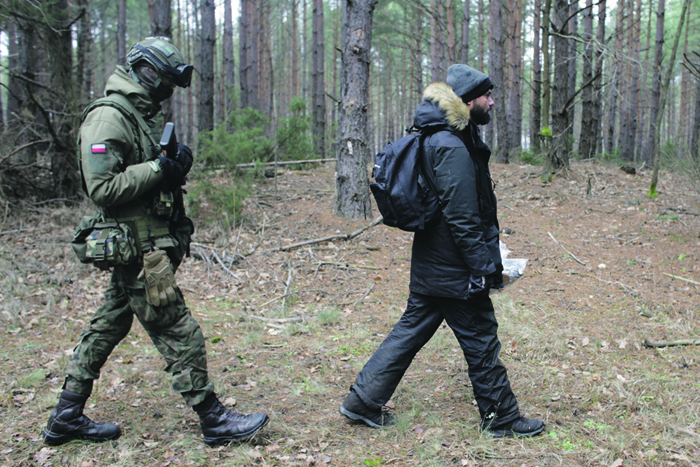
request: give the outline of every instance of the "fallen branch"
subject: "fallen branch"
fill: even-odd
[[[317,163],[334,162],[337,160],[334,158],[326,158],[324,159],[298,160],[294,161],[287,161],[273,162],[263,163],[259,165],[269,166],[302,164],[313,163]],[[256,167],[256,163],[246,163],[244,164],[237,164],[236,167],[239,168],[251,168]]]
[[[379,267],[361,265],[348,263],[334,262],[330,262],[324,261],[319,263],[317,269],[324,265],[330,265],[339,267],[350,268],[362,269],[375,270],[379,270],[383,269]]]
[[[285,306],[286,300],[289,295],[289,292],[292,280],[293,272],[293,268],[291,264],[291,261],[288,261],[288,276],[286,284],[285,283],[285,288],[284,295],[282,303],[282,308],[286,307]]]
[[[700,345],[700,339],[686,339],[670,341],[651,341],[647,339],[644,339],[643,343],[645,347],[653,348],[668,347],[676,346],[695,345]]]
[[[556,240],[554,236],[549,232],[547,232],[547,233],[552,240],[559,246],[577,262],[582,265],[586,266],[586,263],[585,263],[580,260],[572,253],[568,250]]]
[[[289,318],[267,318],[261,317],[245,314],[247,318],[253,319],[261,321],[268,323],[283,324],[293,322],[300,322],[304,321],[307,317],[306,315],[302,315]]]
[[[375,286],[376,284],[376,282],[371,285],[371,286],[364,294],[364,295],[354,302],[353,307],[355,307],[365,299],[371,292]]]
[[[338,234],[316,239],[308,240],[284,246],[271,249],[266,251],[272,252],[281,251],[289,251],[304,246],[320,243],[328,242],[336,240],[350,240],[355,238],[370,228],[375,226],[383,220],[382,215],[369,224],[349,234]]]
[[[212,254],[217,261],[224,270],[231,275],[237,280],[240,282],[244,281],[236,274],[227,267],[216,252],[215,250],[212,250]]]
[[[700,285],[700,282],[688,279],[678,276],[666,273],[662,273],[662,274],[672,278],[687,282],[697,285]]]
[[[609,281],[593,275],[589,274],[581,274],[577,272],[571,272],[570,274],[578,275],[582,277],[588,277],[610,285],[614,285],[616,284],[623,288],[625,292],[630,294],[636,296],[640,295],[638,291],[635,289],[626,285],[619,281]]]

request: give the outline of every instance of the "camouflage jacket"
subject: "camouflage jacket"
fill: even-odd
[[[105,97],[93,102],[85,111],[78,139],[81,166],[86,192],[90,198],[102,211],[105,219],[116,219],[120,222],[127,222],[134,232],[143,252],[149,251],[151,241],[159,248],[178,247],[178,240],[171,234],[167,217],[157,216],[154,207],[161,194],[159,187],[164,178],[157,159],[161,152],[153,121],[148,119],[160,110],[160,106],[152,102],[145,89],[133,80],[123,67],[117,67],[116,71],[108,80],[105,91]],[[139,112],[142,125],[138,124],[130,111],[124,112],[125,105]],[[150,128],[151,134],[145,134],[145,128]]]

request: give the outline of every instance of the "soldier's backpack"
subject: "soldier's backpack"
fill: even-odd
[[[375,181],[370,187],[385,225],[398,228],[405,231],[414,232],[424,230],[438,221],[442,213],[441,204],[433,178],[432,171],[428,165],[422,149],[422,144],[426,135],[409,129],[409,134],[394,142],[387,144],[375,157],[375,162],[372,174]]]

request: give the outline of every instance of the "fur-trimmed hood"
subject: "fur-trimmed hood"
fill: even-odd
[[[459,96],[453,91],[452,87],[445,83],[441,82],[437,82],[429,85],[425,90],[423,94],[424,101],[417,107],[414,117],[414,125],[419,129],[425,129],[429,128],[437,130],[441,127],[449,126],[458,131],[463,131],[469,124],[469,109]]]

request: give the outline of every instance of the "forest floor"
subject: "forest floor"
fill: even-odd
[[[193,254],[178,271],[178,282],[207,340],[210,373],[222,401],[240,412],[268,412],[272,421],[252,443],[211,449],[203,444],[196,414],[173,392],[161,358],[138,322],[106,363],[85,412],[95,420],[119,423],[125,433],[118,441],[101,444],[75,442],[59,447],[43,446],[40,434],[57,399],[70,351],[100,300],[109,276],[76,261],[69,244],[80,215],[94,211],[87,203],[71,208],[24,204],[21,216],[0,212],[0,466],[130,466],[135,465],[326,466],[700,466],[700,345],[645,346],[644,341],[700,339],[700,194],[684,174],[662,172],[657,200],[647,198],[651,172],[632,175],[597,163],[575,163],[567,174],[558,174],[550,185],[541,183],[538,166],[492,165],[502,229],[510,229],[503,239],[514,258],[528,258],[526,274],[494,299],[500,324],[501,354],[523,413],[546,420],[546,432],[534,438],[494,440],[480,432],[465,361],[450,329],[443,326],[414,361],[388,405],[399,418],[396,426],[379,431],[351,424],[337,412],[356,375],[399,318],[407,300],[412,235],[380,225],[371,226],[349,241],[342,237],[369,225],[370,220],[347,220],[333,216],[333,167],[281,174],[276,180],[259,180],[245,206],[242,220],[212,219],[206,208],[197,215]],[[287,249],[281,247],[330,236],[335,239]]]

